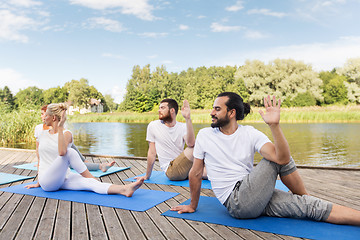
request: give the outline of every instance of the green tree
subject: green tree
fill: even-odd
[[[15,109],[15,99],[13,95],[8,87],[9,86],[5,86],[2,90],[0,87],[0,101],[2,104],[2,108],[7,110],[5,111],[8,112],[9,112]]]
[[[340,75],[346,76],[348,81],[344,82],[344,83],[347,89],[347,96],[349,101],[355,103],[360,104],[360,58],[352,58],[347,61],[342,68],[337,69],[336,72]]]
[[[79,80],[73,80],[69,82],[65,83],[64,87],[66,90],[68,94],[68,100],[71,101],[74,106],[85,107],[87,107],[89,103],[90,97],[90,93],[88,81],[87,79],[82,78]]]
[[[19,91],[15,96],[15,102],[18,107],[29,106],[27,107],[37,109],[43,104],[44,100],[43,95],[43,90],[35,86],[31,87],[29,87],[25,89]]]
[[[44,104],[57,103],[66,102],[68,98],[68,94],[65,88],[63,87],[57,86],[59,87],[50,88],[43,91],[44,103]]]
[[[311,95],[318,101],[322,101],[322,88],[321,90],[322,81],[318,78],[317,73],[313,71],[311,66],[291,59],[277,59],[272,61],[267,65],[258,60],[250,61],[246,61],[245,65],[239,68],[235,74],[235,79],[242,79],[244,82],[249,94],[249,102],[255,105],[261,105],[264,96],[269,95],[273,95],[283,100],[281,101],[291,101],[299,94],[303,94],[307,92]]]
[[[114,97],[113,99],[112,96],[109,94],[105,94],[104,98],[107,104],[107,106],[110,112],[112,112],[116,110],[117,109],[117,105],[114,101]]]
[[[339,76],[334,70],[330,72],[326,71],[327,72],[320,72],[319,76],[323,81],[323,89],[324,103],[327,104],[331,104],[338,103],[345,104],[348,102],[347,95],[347,91],[348,91],[345,85],[347,78],[344,76]]]

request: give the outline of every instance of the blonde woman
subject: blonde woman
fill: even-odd
[[[86,162],[85,158],[80,152],[74,143],[72,143],[70,147],[76,150],[79,155],[81,159],[85,164],[88,170],[91,171],[101,170],[102,172],[106,172],[109,168],[115,164],[115,160],[110,163],[92,163]],[[45,115],[47,108],[48,105],[44,105],[41,109],[41,119],[43,123],[44,124],[40,124],[35,127],[34,135],[36,139],[36,153],[38,161],[39,163],[39,159],[40,159],[38,150],[39,144],[39,137],[42,131],[47,130],[48,130],[52,127],[46,125],[44,122]],[[34,166],[38,167],[38,163]],[[71,166],[70,164],[70,168],[72,168]]]
[[[44,119],[44,123],[51,128],[47,130],[42,131],[39,136],[39,144],[38,148],[39,156],[38,181],[36,184],[27,185],[26,188],[40,187],[45,191],[56,191],[60,189],[75,190],[86,190],[95,192],[101,194],[120,194],[129,197],[143,184],[143,179],[127,185],[118,185],[100,182],[93,177],[75,150],[70,147],[73,142],[72,132],[63,128],[66,120],[66,115],[67,105],[63,103],[58,104],[50,104],[47,108]],[[70,165],[79,173],[73,173],[69,171],[69,165]]]

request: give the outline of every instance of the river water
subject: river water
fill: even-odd
[[[292,155],[298,165],[325,166],[360,167],[360,144],[358,138],[360,131],[360,123],[306,123],[302,124],[281,124],[282,129],[289,143]],[[145,141],[147,124],[115,123],[69,123],[68,128],[74,133],[75,144],[79,147],[80,151],[86,153],[122,156],[147,156],[148,143]],[[250,125],[263,132],[272,139],[270,130],[265,123],[255,123]],[[196,133],[202,128],[210,126],[207,124],[194,124],[194,128]],[[259,161],[261,157],[258,153],[255,158],[255,162]]]

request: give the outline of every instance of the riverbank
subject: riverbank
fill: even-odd
[[[342,123],[360,122],[360,106],[333,106],[321,107],[316,106],[312,107],[282,108],[281,117],[281,122],[286,123],[327,123],[325,122],[333,123],[337,122]],[[157,112],[140,113],[126,112],[116,112],[114,113],[102,113],[100,114],[92,113],[80,115],[80,114],[69,116],[69,121],[74,122],[110,122],[133,123],[148,123],[159,118]],[[192,110],[191,114],[193,123],[211,123],[210,110]],[[242,121],[247,123],[256,122],[262,122],[261,116],[257,113],[261,108],[253,108],[251,113]],[[177,121],[184,121],[180,112],[177,117]]]

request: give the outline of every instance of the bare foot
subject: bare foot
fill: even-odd
[[[106,172],[109,168],[115,164],[115,161],[114,161],[110,163],[101,163],[99,167],[102,172]]]
[[[145,180],[141,179],[137,181],[129,184],[127,185],[125,185],[125,190],[123,194],[123,195],[127,197],[131,197],[136,190],[143,184],[144,181]]]

